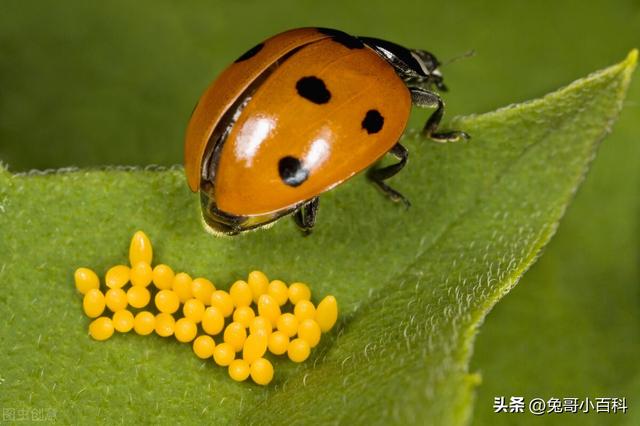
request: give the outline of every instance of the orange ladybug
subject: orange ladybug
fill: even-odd
[[[404,168],[409,153],[398,141],[405,129],[412,105],[436,108],[423,128],[424,135],[441,143],[469,137],[464,131],[436,132],[444,111],[444,103],[434,89],[445,90],[437,59],[426,51],[405,48],[391,42],[369,37],[355,37],[341,31],[322,28],[300,28],[276,35],[250,49],[229,66],[206,90],[195,107],[187,128],[185,142],[185,170],[189,186],[193,192],[200,191],[203,219],[211,232],[232,235],[263,226],[293,212],[297,225],[307,232],[314,226],[320,195],[375,163],[388,152],[400,159],[395,165],[369,169],[368,177],[394,201],[408,202],[403,196],[383,182]]]

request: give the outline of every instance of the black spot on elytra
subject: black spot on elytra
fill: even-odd
[[[364,48],[364,43],[357,38],[350,35],[344,32],[337,30],[325,28],[318,28],[318,32],[331,36],[331,39],[347,48],[352,49],[359,49]]]
[[[236,60],[235,63],[241,62],[249,59],[257,54],[264,47],[264,43],[260,43],[247,51]]]
[[[279,159],[278,168],[279,174],[283,182],[288,186],[297,187],[307,180],[309,173],[308,169],[305,169],[299,159],[291,156],[287,156]]]
[[[366,130],[368,134],[373,134],[377,133],[382,129],[384,122],[384,118],[377,109],[372,109],[367,112],[362,122],[362,128]]]
[[[327,88],[323,80],[314,76],[307,76],[299,79],[296,84],[296,88],[299,95],[312,102],[318,104],[325,104],[330,100],[331,94]]]

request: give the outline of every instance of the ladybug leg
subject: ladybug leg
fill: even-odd
[[[439,143],[454,142],[463,139],[469,139],[470,137],[467,133],[460,131],[436,132],[444,113],[444,102],[438,94],[422,88],[412,87],[410,90],[413,102],[417,107],[432,108],[436,108],[427,121],[423,129],[422,134],[427,137]]]
[[[294,219],[297,225],[302,231],[305,235],[309,235],[311,231],[315,224],[319,203],[319,197],[314,197],[307,203],[297,210],[294,215]]]
[[[389,152],[400,160],[398,163],[381,168],[372,168],[368,170],[367,177],[382,190],[383,193],[394,202],[402,202],[407,209],[411,205],[408,199],[385,183],[384,180],[389,179],[403,169],[407,162],[409,153],[407,149],[399,143],[396,143]]]

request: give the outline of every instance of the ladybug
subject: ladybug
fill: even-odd
[[[435,90],[446,90],[436,57],[424,50],[409,49],[388,41],[369,37],[356,37],[337,30],[321,28],[301,28],[280,33],[253,47],[222,72],[206,90],[195,107],[187,127],[185,142],[185,170],[190,190],[200,193],[203,219],[210,232],[233,235],[269,224],[290,213],[302,230],[308,232],[314,226],[320,195],[372,165],[388,152],[400,160],[389,166],[369,169],[368,176],[391,200],[409,203],[404,197],[384,182],[405,167],[409,153],[398,141],[405,129],[412,105],[435,109],[422,130],[425,136],[441,143],[469,138],[461,131],[437,132],[444,110],[444,103]]]

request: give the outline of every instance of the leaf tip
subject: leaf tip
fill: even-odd
[[[627,90],[633,73],[635,70],[637,65],[639,52],[637,48],[633,48],[627,55],[625,59],[618,65],[618,68],[622,77],[622,87],[623,89],[622,94],[623,98]]]
[[[626,58],[624,62],[628,67],[635,68],[637,64],[638,56],[638,49],[634,47],[629,53]]]
[[[638,58],[639,52],[637,48],[633,48],[627,55],[625,59],[619,64],[620,69],[621,68],[624,79],[628,85],[631,78],[631,76],[635,69],[637,65]]]

